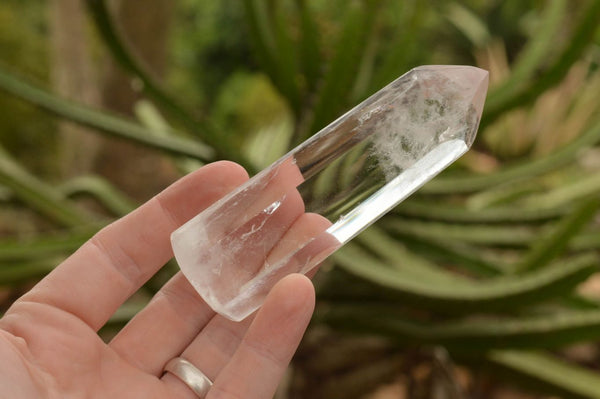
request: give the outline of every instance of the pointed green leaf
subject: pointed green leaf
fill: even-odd
[[[494,223],[516,223],[541,222],[557,218],[568,212],[569,208],[565,207],[547,208],[541,209],[516,207],[507,205],[481,209],[473,209],[463,206],[456,206],[444,204],[439,201],[429,201],[420,199],[409,199],[399,205],[393,212],[399,215],[428,220],[433,220],[441,222],[485,224]]]
[[[37,106],[49,112],[79,124],[99,130],[112,136],[125,139],[148,147],[161,150],[172,154],[188,156],[207,162],[214,160],[215,153],[206,146],[191,140],[178,137],[160,137],[155,135],[143,126],[129,120],[107,112],[97,110],[62,98],[11,75],[0,67],[0,89]]]
[[[315,89],[319,81],[321,74],[322,61],[320,33],[312,11],[310,9],[310,3],[305,0],[296,0],[296,5],[300,15],[301,28],[300,49],[300,60],[302,67],[304,77],[306,80],[307,92],[312,93]]]
[[[13,262],[9,265],[0,263],[0,287],[8,287],[34,280],[39,280],[55,268],[55,266],[61,263],[64,258],[46,258],[42,259],[37,259],[29,261]]]
[[[563,21],[567,4],[567,0],[553,0],[548,2],[538,30],[535,31],[533,36],[529,38],[524,48],[517,59],[508,78],[499,86],[492,89],[486,102],[492,108],[503,102],[508,101],[525,86],[531,81],[535,72],[543,66],[542,64],[547,58],[548,53],[553,50],[556,44],[556,38],[560,33],[563,28]]]
[[[268,12],[273,28],[276,45],[279,75],[281,76],[281,81],[285,88],[285,93],[291,108],[295,115],[299,115],[301,110],[302,102],[298,80],[299,73],[298,68],[299,62],[297,52],[297,44],[292,41],[289,29],[289,22],[286,18],[280,2],[276,2],[273,6],[268,8]]]
[[[536,79],[531,79],[529,84],[521,90],[515,91],[511,95],[506,98],[500,98],[497,102],[493,96],[487,101],[484,114],[481,123],[481,128],[485,127],[507,111],[530,103],[535,100],[538,96],[561,81],[575,62],[580,59],[582,55],[595,38],[595,34],[600,27],[600,0],[591,0],[587,8],[582,11],[579,21],[575,23],[576,29],[571,38],[567,41],[568,45],[556,59],[555,63],[545,71]]]
[[[397,268],[403,272],[410,274],[413,278],[437,284],[446,284],[455,286],[458,290],[467,281],[456,274],[445,271],[419,256],[406,250],[400,242],[387,235],[384,231],[373,226],[366,230],[355,239],[392,267]]]
[[[8,239],[0,241],[0,262],[7,264],[36,259],[58,257],[72,253],[93,235],[98,229],[92,228],[90,229],[76,229],[66,232],[44,235],[40,235],[30,239]]]
[[[136,203],[106,180],[99,176],[88,175],[74,178],[60,185],[59,189],[68,197],[83,194],[91,195],[103,205],[112,213],[116,216],[123,216],[136,208]]]
[[[402,345],[417,344],[430,344],[441,345],[453,351],[472,352],[494,349],[538,348],[561,347],[575,342],[590,341],[600,338],[600,310],[572,311],[563,311],[552,314],[511,317],[490,316],[441,322],[421,322],[406,318],[406,310],[393,306],[353,303],[324,305],[318,312],[317,319],[342,330],[381,335],[386,337]]]
[[[451,241],[482,245],[520,247],[525,245],[535,239],[539,233],[539,228],[529,225],[518,225],[454,224],[435,222],[428,222],[388,217],[381,222],[382,226],[388,230],[397,233],[442,241]]]
[[[10,189],[14,195],[33,209],[52,220],[60,224],[67,226],[78,226],[88,224],[93,221],[91,215],[77,207],[74,203],[67,199],[61,192],[50,185],[31,174],[26,170],[7,153],[0,146],[0,183]]]
[[[534,242],[531,249],[515,267],[515,272],[521,272],[544,267],[548,263],[562,254],[566,249],[571,241],[595,216],[600,205],[600,201],[594,198],[576,207],[573,212],[567,215],[541,237]]]
[[[208,121],[200,120],[178,103],[173,96],[169,95],[144,67],[142,63],[136,58],[127,46],[116,28],[107,6],[106,0],[85,0],[98,32],[111,53],[124,69],[141,80],[143,84],[142,90],[170,115],[178,120],[188,131],[196,134],[215,149],[217,158],[227,158],[237,161],[247,168],[253,168],[241,155],[240,151],[233,147]]]
[[[369,92],[372,93],[380,89],[401,75],[412,66],[419,65],[415,63],[415,55],[420,53],[420,41],[415,39],[425,23],[430,5],[426,2],[421,1],[401,2],[391,2],[385,12],[393,13],[393,21],[399,21],[393,24],[394,30],[392,37],[388,38],[393,45],[383,54],[379,54],[382,58],[381,64],[375,70],[372,83]]]
[[[531,207],[535,206],[542,209],[546,208],[563,207],[583,199],[593,197],[597,197],[600,192],[600,174],[593,173],[588,176],[581,177],[571,182],[567,183],[547,192],[540,194],[531,196],[523,201],[524,205]]]
[[[598,258],[595,254],[589,253],[555,263],[545,268],[522,275],[507,277],[500,277],[484,280],[469,280],[465,279],[465,283],[458,285],[419,278],[398,268],[393,268],[351,242],[331,256],[341,268],[356,279],[348,279],[345,290],[341,284],[333,283],[331,292],[324,293],[323,297],[354,298],[357,293],[352,286],[359,287],[360,296],[364,298],[383,298],[387,301],[397,300],[402,303],[406,301],[418,306],[454,312],[486,311],[500,309],[511,309],[540,301],[572,291],[575,286],[586,279],[598,269]],[[357,278],[365,281],[356,281]]]
[[[491,35],[484,22],[472,11],[468,8],[456,2],[451,2],[446,7],[446,18],[477,48],[482,48],[490,41]]]
[[[426,257],[432,262],[443,265],[450,264],[470,275],[484,277],[489,277],[504,274],[511,269],[513,260],[503,253],[493,249],[482,249],[471,244],[462,243],[454,241],[441,241],[434,239],[417,237],[409,234],[394,234],[395,238],[406,245],[414,252]]]
[[[507,350],[490,351],[486,356],[487,360],[492,364],[517,373],[517,378],[526,378],[528,383],[532,381],[546,388],[555,395],[563,397],[569,397],[595,399],[600,399],[600,376],[597,372],[566,361],[548,353],[542,352]]]
[[[280,9],[281,5],[277,2],[273,4],[260,0],[244,0],[245,15],[251,37],[257,53],[258,60],[277,88],[287,100],[295,114],[299,113],[301,102],[299,87],[297,81],[298,60],[296,58],[296,45],[292,42],[283,13]]]
[[[364,52],[367,51],[366,44],[371,32],[375,26],[375,20],[380,8],[379,1],[365,3],[351,1],[345,11],[345,15],[340,34],[336,42],[335,53],[328,65],[323,80],[323,84],[314,108],[315,112],[311,125],[307,132],[309,135],[315,133],[337,117],[348,105],[350,97]]]
[[[491,174],[469,175],[450,177],[440,177],[433,180],[421,189],[421,193],[438,194],[461,193],[472,192],[511,182],[520,181],[559,169],[570,163],[579,156],[582,149],[597,144],[600,140],[600,122],[595,122],[588,130],[565,146],[544,157],[532,160],[528,159],[520,163],[509,166]]]

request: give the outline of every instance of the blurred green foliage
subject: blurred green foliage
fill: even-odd
[[[319,301],[313,329],[382,337],[391,356],[416,348],[444,348],[457,362],[510,372],[511,377],[562,397],[600,398],[599,358],[582,366],[563,354],[562,349],[574,343],[593,346],[600,336],[600,303],[597,288],[590,289],[597,276],[600,229],[598,222],[600,115],[600,1],[478,1],[294,0],[178,1],[170,44],[171,66],[163,83],[155,81],[129,49],[102,0],[86,0],[91,19],[98,30],[97,38],[129,74],[141,81],[144,100],[137,103],[133,120],[63,100],[42,87],[48,72],[42,1],[0,3],[0,89],[7,93],[0,98],[0,141],[7,151],[0,151],[0,199],[10,207],[37,211],[43,221],[38,233],[27,239],[8,237],[0,242],[0,285],[16,291],[40,278],[105,223],[129,211],[134,205],[117,187],[97,176],[82,176],[56,185],[52,173],[39,167],[52,164],[54,126],[46,114],[15,98],[103,133],[163,151],[165,158],[183,172],[225,156],[254,171],[262,168],[352,106],[410,68],[422,64],[474,64],[491,70],[491,85],[478,139],[468,155],[335,255],[316,279]],[[112,323],[120,326],[150,297],[174,269],[172,263],[145,287],[143,293],[116,315]],[[358,397],[381,379],[356,388],[320,391],[328,397]],[[103,208],[81,206],[80,196],[90,197]],[[371,367],[356,360],[351,370]],[[389,371],[398,365],[389,361],[380,366]],[[19,16],[20,24],[1,23]]]
[[[17,1],[10,0],[0,4],[0,47],[2,54],[1,60],[38,81],[47,81],[49,73],[47,33],[48,29],[45,18],[43,1],[28,1],[23,4]],[[0,141],[10,152],[23,159],[36,173],[40,173],[47,177],[51,177],[52,171],[48,173],[47,168],[53,163],[48,157],[56,148],[55,143],[48,131],[54,130],[53,119],[44,114],[39,113],[32,106],[3,95],[0,99],[0,109],[4,110],[0,119]],[[18,24],[13,22],[18,20],[22,22]]]

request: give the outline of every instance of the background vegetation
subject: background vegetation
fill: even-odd
[[[334,119],[345,110],[414,66],[425,64],[474,64],[490,70],[491,85],[478,138],[469,154],[330,259],[316,279],[319,303],[314,320],[280,394],[282,398],[403,398],[486,398],[542,396],[600,398],[600,290],[598,283],[600,152],[600,0],[499,1],[283,0],[147,0],[143,2],[88,0],[4,0],[0,7],[0,312],[19,296],[108,221],[121,216],[183,174],[207,162],[223,158],[235,160],[254,173]],[[118,312],[102,332],[107,338],[139,309],[178,267],[170,263]]]

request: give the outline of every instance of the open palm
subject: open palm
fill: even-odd
[[[142,311],[107,345],[96,334],[119,306],[172,257],[169,241],[169,234],[181,224],[248,178],[244,170],[233,163],[219,162],[204,167],[182,179],[129,215],[105,228],[14,304],[0,321],[0,398],[197,398],[190,389],[170,373],[163,374],[164,365],[171,359],[180,356],[188,360],[215,382],[206,398],[271,398],[302,336],[314,308],[314,291],[307,277],[292,274],[277,284],[258,314],[237,324],[214,314],[180,273],[174,276]]]

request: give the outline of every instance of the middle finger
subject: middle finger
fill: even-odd
[[[180,354],[213,317],[214,313],[180,272],[159,291],[152,300],[113,340],[109,345],[126,360],[143,371],[159,376],[166,362]],[[248,274],[259,268],[265,256],[264,252],[272,249],[304,210],[302,199],[295,189],[287,193],[281,204],[264,223],[264,229],[270,233],[261,237],[260,243],[253,243],[254,249],[226,255],[230,258],[232,265],[244,265],[244,267],[230,267],[222,273],[219,280],[232,281],[237,279],[241,269]],[[226,337],[230,323],[218,316],[208,331],[223,331]],[[215,363],[220,366],[219,355],[222,346],[228,346],[224,340],[210,349],[216,357]],[[234,328],[245,330],[244,323]],[[227,357],[226,350],[223,358]],[[237,341],[233,336],[233,343]]]
[[[204,301],[180,271],[165,284],[144,309],[137,314],[113,339],[109,344],[122,358],[141,370],[157,376],[161,375],[165,363],[182,352],[213,317],[215,313]]]
[[[235,322],[218,315],[213,318],[186,349],[181,356],[192,363],[213,381],[227,364],[237,349],[253,319],[254,314],[240,322]],[[331,224],[328,220],[318,215],[306,213],[300,216],[272,250],[270,256],[278,257],[281,252],[286,252],[290,250],[289,246],[294,244],[300,247],[301,243],[310,241],[313,237],[318,236]]]

